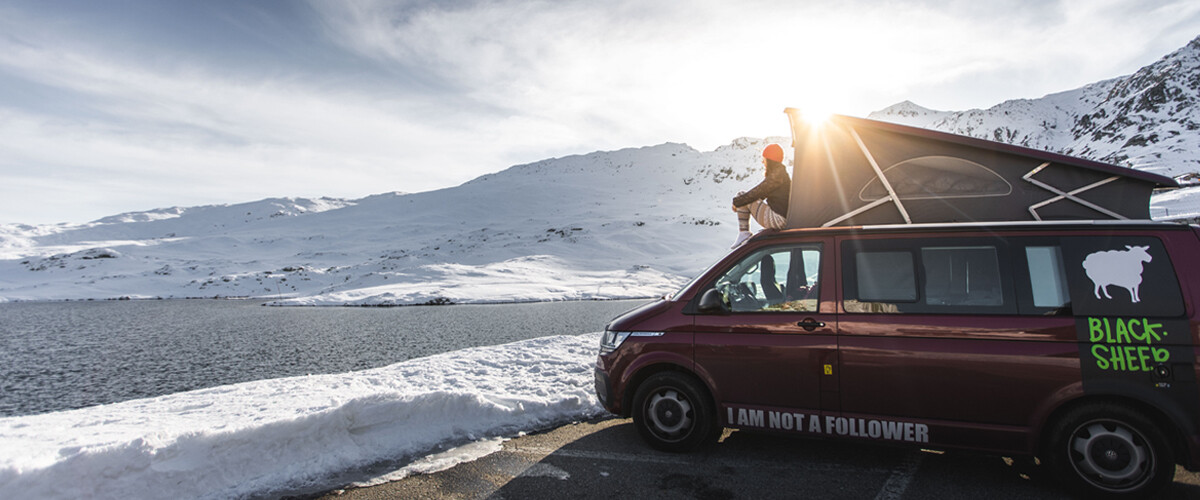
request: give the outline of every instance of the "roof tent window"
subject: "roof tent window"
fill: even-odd
[[[978,163],[953,156],[925,156],[901,161],[883,170],[884,174],[901,200],[1006,196],[1012,192],[1012,186],[996,172]],[[886,189],[878,178],[872,178],[860,191],[859,198],[863,201],[875,201],[889,196]]]

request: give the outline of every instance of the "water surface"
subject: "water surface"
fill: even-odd
[[[322,308],[263,307],[260,301],[194,300],[0,303],[0,416],[23,415],[83,407],[247,381],[297,375],[344,372],[383,366],[409,359],[476,346],[493,345],[542,336],[600,331],[611,318],[646,301],[601,301],[379,308]]]

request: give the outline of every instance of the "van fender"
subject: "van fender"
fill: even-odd
[[[626,416],[632,412],[632,400],[639,384],[654,374],[664,371],[677,371],[687,373],[695,376],[691,357],[678,352],[662,351],[653,351],[637,357],[623,372],[620,380],[622,408],[622,413]],[[701,377],[697,377],[705,384],[706,389],[712,394],[712,386]]]
[[[1165,419],[1165,424],[1170,424],[1181,438],[1197,434],[1197,423],[1190,418],[1191,412],[1176,400],[1164,392],[1148,391],[1144,385],[1127,380],[1109,379],[1089,381],[1085,392],[1083,382],[1077,382],[1062,388],[1044,401],[1032,415],[1030,440],[1029,449],[1036,451],[1040,446],[1045,430],[1052,420],[1069,408],[1091,401],[1107,401],[1132,403],[1134,409],[1144,412],[1148,417],[1156,420]]]
[[[1085,397],[1082,380],[1080,380],[1062,387],[1040,402],[1031,414],[1029,424],[1030,430],[1027,439],[1026,449],[1036,453],[1040,447],[1042,440],[1042,434],[1051,423],[1051,418],[1066,406]]]
[[[708,389],[709,393],[712,398],[714,406],[720,414],[721,412],[721,402],[725,400],[720,393],[712,376],[701,366],[697,364],[693,368],[692,372]],[[719,421],[724,420],[724,417],[719,417]]]
[[[1144,385],[1124,380],[1104,380],[1089,382],[1086,386],[1088,395],[1112,396],[1136,401],[1156,410],[1168,419],[1170,424],[1184,436],[1193,435],[1197,432],[1194,412],[1182,405],[1180,401],[1166,392],[1148,390]]]

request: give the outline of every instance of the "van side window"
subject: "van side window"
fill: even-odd
[[[925,275],[925,302],[930,305],[968,305],[1001,306],[1004,300],[996,248],[991,246],[963,246],[961,247],[925,247],[921,249]]]
[[[716,281],[716,286],[722,293],[733,312],[816,312],[818,308],[818,288],[821,251],[819,243],[809,245],[767,248],[754,253],[738,262]]]
[[[1037,308],[1059,308],[1070,305],[1070,298],[1065,271],[1063,266],[1061,248],[1057,246],[1027,246],[1024,251],[1031,285],[1033,306]]]
[[[1003,270],[1008,268],[1006,253],[1007,247],[988,239],[951,238],[926,244],[911,240],[883,240],[849,241],[843,245],[843,268],[844,281],[843,308],[849,313],[934,313],[957,314],[1016,314],[1016,302],[1011,279]]]
[[[906,251],[885,251],[883,252],[860,252],[856,256],[858,299],[862,301],[875,302],[909,302],[917,300],[916,282],[913,255]]]

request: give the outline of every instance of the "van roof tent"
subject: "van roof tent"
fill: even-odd
[[[816,126],[804,121],[798,109],[788,108],[794,151],[794,167],[788,217],[788,228],[926,223],[1055,220],[1149,219],[1149,197],[1155,186],[1178,187],[1173,178],[1049,152],[897,124],[837,115]]]

